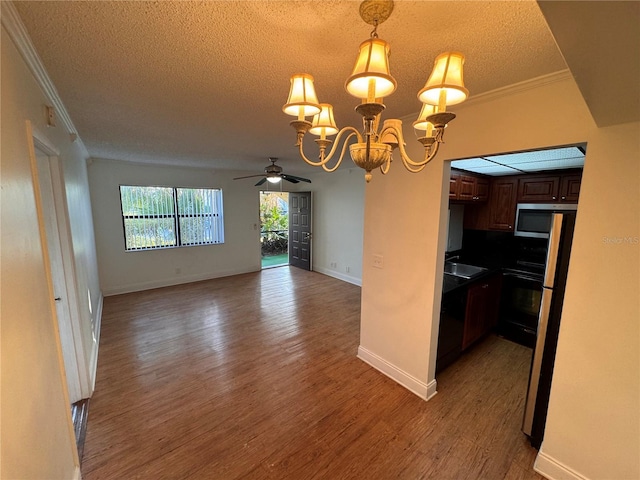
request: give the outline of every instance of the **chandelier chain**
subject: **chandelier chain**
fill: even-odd
[[[377,29],[379,24],[378,19],[377,17],[373,20],[374,24],[373,22],[374,27],[370,34],[370,37],[373,38],[377,39],[378,38]]]

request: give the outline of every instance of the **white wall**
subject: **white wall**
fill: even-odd
[[[567,478],[560,463],[576,473],[590,479],[640,479],[640,200],[640,123],[632,123],[598,130],[589,136],[589,140],[566,292],[546,431],[537,467],[555,478]]]
[[[440,217],[440,206],[444,199],[445,192],[443,186],[444,177],[450,175],[448,165],[441,161],[433,161],[419,174],[408,173],[397,160],[385,177],[376,171],[370,184],[366,187],[360,346],[358,356],[394,379],[421,397],[428,398],[435,393],[434,371],[429,372],[431,355],[435,364],[435,348],[429,348],[437,343],[437,334],[432,320],[439,310],[442,276],[435,275],[444,261],[438,254],[438,246],[446,244],[446,214]],[[382,256],[382,268],[373,267],[374,256]]]
[[[100,277],[100,284],[105,295],[111,295],[261,270],[260,260],[259,189],[250,182],[232,181],[236,173],[193,168],[132,164],[113,160],[91,159],[88,167]],[[223,192],[225,239],[225,244],[209,245],[129,252],[125,251],[123,226],[118,185],[171,186],[221,188]]]
[[[362,273],[362,256],[364,213],[364,196],[365,188],[364,171],[355,167],[351,169],[340,169],[332,173],[322,172],[309,176],[313,183],[299,189],[313,191],[313,235],[312,240],[313,270],[357,285],[361,285]]]
[[[638,236],[638,124],[598,131],[572,78],[551,76],[538,82],[530,82],[496,94],[483,96],[455,108],[458,118],[448,127],[441,155],[420,174],[409,176],[395,163],[386,179],[376,174],[366,194],[360,357],[422,396],[433,394],[443,256],[446,240],[446,202],[448,167],[444,160],[586,142],[588,146],[574,242],[575,257],[571,261],[557,361],[545,441],[538,459],[540,470],[551,476],[551,469],[563,465],[587,478],[639,478],[638,462],[639,389],[638,282],[638,245],[608,249],[602,243],[602,236]],[[384,255],[384,269],[373,268],[371,258],[375,253]],[[632,267],[626,277],[620,277],[620,265]],[[418,149],[409,141],[408,146],[417,155]]]
[[[63,165],[66,194],[70,203],[68,209],[73,237],[73,262],[76,268],[82,330],[86,351],[96,356],[91,324],[97,324],[101,297],[98,285],[86,175],[84,150],[79,142],[73,142],[63,127],[46,127],[43,107],[51,102],[45,96],[7,33],[3,6],[1,85],[2,90],[1,149],[2,170],[1,213],[1,380],[1,458],[0,477],[10,479],[73,478],[78,475],[78,461],[67,393],[51,288],[49,284],[34,195],[34,182],[31,169],[26,121],[30,121],[60,153],[59,157]],[[86,291],[91,291],[91,309]]]
[[[90,159],[88,169],[97,244],[101,286],[105,295],[115,294],[260,270],[259,225],[259,189],[250,182],[235,181],[231,179],[241,173],[189,168],[134,164],[114,160]],[[124,249],[124,238],[118,186],[128,184],[223,188],[225,215],[225,245],[217,245],[177,248],[127,253]],[[361,272],[364,189],[364,180],[359,169],[344,169],[330,174],[325,172],[309,175],[312,184],[282,184],[283,191],[313,191],[313,270],[356,284],[361,283]]]

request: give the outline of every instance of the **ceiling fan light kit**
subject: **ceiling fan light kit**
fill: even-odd
[[[237,180],[249,178],[264,177],[256,183],[255,186],[259,186],[267,182],[274,184],[280,183],[282,179],[294,184],[301,182],[311,183],[311,180],[305,178],[283,173],[283,168],[276,164],[278,157],[268,157],[271,164],[264,168],[265,173],[261,174],[236,177],[232,180]]]
[[[404,166],[409,172],[416,173],[422,170],[436,155],[443,140],[444,130],[448,123],[455,118],[455,114],[446,110],[447,106],[458,104],[467,99],[469,92],[464,86],[463,75],[464,55],[458,52],[446,52],[436,57],[433,69],[423,89],[418,92],[418,98],[423,104],[419,117],[413,124],[414,129],[425,132],[418,140],[425,148],[424,157],[418,161],[412,160],[406,152],[401,120],[395,119],[385,120],[380,129],[380,117],[385,108],[383,99],[395,91],[398,82],[390,75],[389,62],[389,44],[378,37],[377,27],[392,15],[394,4],[393,0],[364,0],[360,6],[360,15],[363,21],[374,26],[370,39],[361,43],[358,57],[351,75],[345,83],[346,91],[362,101],[355,109],[363,117],[363,132],[349,126],[339,129],[334,119],[333,108],[329,103],[318,103],[312,76],[305,73],[292,75],[289,97],[282,111],[297,118],[289,123],[297,132],[296,146],[302,159],[308,164],[321,167],[328,172],[335,171],[342,162],[347,146],[352,139],[357,140],[349,146],[352,161],[366,172],[364,177],[368,183],[372,177],[371,171],[379,167],[383,175],[389,171],[393,151],[397,148]],[[303,143],[306,132],[319,136],[314,140],[319,149],[319,161],[308,160],[304,152]],[[339,149],[339,155],[333,166],[328,166]],[[326,137],[336,135],[334,141]],[[342,139],[342,149],[337,148]],[[311,121],[306,120],[309,115],[313,117]]]

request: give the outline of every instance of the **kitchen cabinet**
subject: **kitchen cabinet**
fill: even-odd
[[[486,334],[497,325],[502,281],[502,273],[497,273],[485,277],[477,281],[471,280],[466,284],[457,287],[443,294],[441,308],[436,367],[436,371],[440,371],[457,360],[463,351]]]
[[[465,313],[465,318],[462,343],[462,351],[466,349],[496,326],[498,317],[500,299],[501,279],[501,274],[497,274],[473,284],[468,288]]]
[[[577,170],[569,170],[553,175],[541,174],[494,177],[490,179],[488,201],[475,203],[465,202],[464,228],[474,230],[491,230],[509,232],[514,232],[517,203],[577,203],[579,194],[582,174]]]
[[[533,175],[520,178],[519,183],[517,201],[519,203],[560,203],[565,202],[572,203],[576,203],[578,199],[581,181],[581,173],[570,173],[572,174],[548,175]]]
[[[464,173],[452,171],[450,179],[450,189],[449,196],[450,200],[469,202],[486,202],[489,197],[489,180],[483,177],[475,176]]]
[[[577,203],[578,201],[581,183],[582,174],[573,174],[569,175],[564,175],[561,177],[560,194],[560,199],[564,202]]]
[[[444,294],[442,299],[438,340],[436,367],[436,371],[440,371],[457,360],[462,351],[462,344],[464,328],[466,297],[467,293],[466,289],[462,288]]]
[[[491,180],[490,189],[489,201],[484,204],[472,205],[465,207],[464,224],[464,229],[479,230],[513,231],[516,211],[516,199],[518,183],[517,177],[512,176],[510,177],[496,177]]]
[[[492,180],[489,207],[488,229],[492,230],[509,231],[513,231],[515,221],[516,207],[516,197],[518,185],[518,180],[514,177],[497,177]]]

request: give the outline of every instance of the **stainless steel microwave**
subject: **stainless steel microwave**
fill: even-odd
[[[517,204],[516,219],[514,233],[515,236],[536,238],[549,238],[549,235],[553,213],[560,213],[577,210],[577,204]]]

